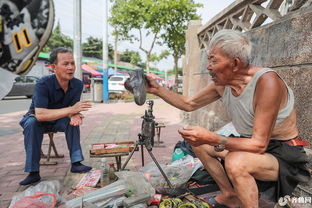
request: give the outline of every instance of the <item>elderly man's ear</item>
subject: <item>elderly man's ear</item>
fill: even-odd
[[[245,65],[239,58],[234,58],[233,63],[233,69],[234,67],[233,71],[237,71],[238,70],[246,67],[246,63]]]

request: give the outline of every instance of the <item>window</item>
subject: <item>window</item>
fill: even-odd
[[[30,76],[27,76],[26,78],[26,82],[29,83],[36,83],[36,82],[38,78]]]
[[[19,83],[24,83],[25,81],[25,77],[21,76],[19,76],[15,78],[15,81]]]
[[[114,76],[110,78],[110,81],[123,81],[123,77],[116,77]]]

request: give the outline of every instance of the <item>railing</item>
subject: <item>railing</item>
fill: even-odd
[[[279,19],[287,13],[287,9],[290,5],[292,1],[286,0],[237,0],[227,7],[221,12],[209,21],[207,24],[200,28],[198,35],[199,40],[201,48],[206,48],[209,41],[213,35],[217,32],[222,29],[233,29],[243,31],[249,31],[249,30]]]

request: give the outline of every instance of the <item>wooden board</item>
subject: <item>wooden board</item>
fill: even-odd
[[[100,143],[92,144],[92,146],[90,152],[91,155],[104,154],[119,153],[130,152],[134,149],[135,145],[135,142],[129,141],[131,142],[124,142],[106,143]]]

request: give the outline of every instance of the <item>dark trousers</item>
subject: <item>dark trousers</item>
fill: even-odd
[[[58,120],[45,122],[40,122],[33,116],[25,115],[19,124],[23,127],[24,140],[24,144],[26,153],[26,157],[25,172],[34,172],[39,171],[39,164],[41,156],[41,148],[43,137],[44,132],[51,131],[65,132],[66,139],[68,148],[70,153],[71,163],[83,161],[83,156],[80,144],[80,131],[79,126],[71,126],[69,123],[70,119],[66,117]]]

